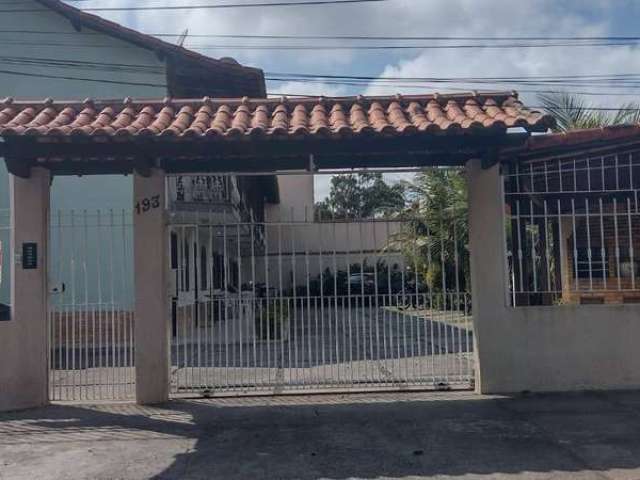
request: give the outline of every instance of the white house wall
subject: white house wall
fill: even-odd
[[[77,67],[44,67],[40,65],[10,65],[3,62],[0,69],[40,75],[40,74],[117,82],[145,83],[161,85],[166,84],[166,73],[164,64],[153,52],[139,48],[120,40],[83,28],[79,34],[67,19],[30,0],[24,0],[11,5],[3,5],[3,10],[14,8],[24,10],[34,8],[42,11],[32,12],[1,13],[0,18],[0,31],[15,30],[53,32],[58,34],[0,34],[3,47],[2,57],[20,57],[105,63],[135,65],[154,68],[154,72],[142,72],[121,71],[113,69],[93,70]],[[161,86],[155,87],[104,83],[80,80],[30,77],[0,73],[0,95],[29,99],[42,99],[49,97],[60,99],[82,99],[86,97],[120,98],[124,96],[141,97],[163,97],[167,89]],[[87,48],[95,44],[97,48]],[[89,32],[96,35],[84,35]]]
[[[162,97],[166,96],[166,67],[154,53],[119,40],[84,28],[79,34],[67,19],[29,0],[3,5],[3,10],[14,9],[28,10],[32,8],[42,11],[9,13],[3,12],[0,16],[0,31],[13,30],[59,32],[55,34],[0,33],[3,52],[0,58],[0,70],[23,73],[28,75],[0,73],[0,98],[9,97],[24,99],[42,100],[48,97],[65,100],[81,100],[85,98]],[[59,177],[54,180],[51,193],[53,210],[60,209],[131,208],[132,183],[130,178],[119,176],[96,177]],[[148,67],[152,72],[140,72],[122,71],[112,68],[102,69],[90,69],[78,67],[57,67],[19,64],[19,60],[24,58],[134,65]],[[0,209],[9,207],[8,178],[4,162],[0,159]],[[0,290],[0,302],[8,302],[9,293],[8,274],[7,269]],[[77,47],[72,45],[101,45],[95,48]],[[36,75],[47,75],[66,78],[41,78]],[[132,84],[139,83],[161,85],[156,87]],[[105,80],[124,83],[108,83],[91,80]],[[89,32],[96,35],[82,35]]]

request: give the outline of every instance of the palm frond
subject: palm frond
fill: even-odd
[[[555,117],[557,124],[555,130],[561,132],[579,129],[585,129],[640,122],[640,105],[633,103],[624,105],[612,115],[593,106],[586,103],[582,97],[564,92],[560,93],[546,94],[539,95],[539,100],[546,111]]]

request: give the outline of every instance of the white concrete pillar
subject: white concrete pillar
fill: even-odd
[[[29,179],[11,176],[10,183],[12,236],[11,289],[11,320],[7,322],[0,322],[0,411],[37,407],[48,403],[47,330],[47,252],[50,176],[47,170],[40,168],[33,168]],[[34,268],[24,269],[22,262],[22,248],[25,243],[35,244],[37,249],[37,264]]]
[[[136,397],[138,404],[150,404],[168,401],[169,389],[169,375],[168,371],[169,353],[169,311],[167,297],[167,243],[165,221],[165,175],[163,171],[152,169],[149,178],[134,174],[134,227],[135,335]]]
[[[501,330],[503,313],[506,305],[508,292],[507,283],[508,268],[506,259],[503,187],[499,164],[487,169],[482,169],[480,160],[473,160],[467,163],[466,171],[469,196],[469,215],[470,263],[472,287],[472,301],[476,363],[476,390],[480,393],[487,393],[483,372],[492,367],[492,363],[510,361],[493,350],[505,333]]]

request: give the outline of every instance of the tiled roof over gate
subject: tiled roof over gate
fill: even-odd
[[[554,125],[553,117],[526,108],[513,93],[475,93],[473,94],[336,98],[220,99],[135,101],[130,99],[119,101],[86,100],[82,102],[56,102],[49,99],[39,103],[15,101],[9,98],[0,103],[0,134],[4,137],[16,136],[59,137],[75,136],[133,138],[143,137],[172,139],[213,138],[240,140],[256,137],[275,138],[298,137],[348,137],[358,135],[391,136],[429,134],[463,134],[503,132],[512,127],[520,127],[528,131],[545,131]]]

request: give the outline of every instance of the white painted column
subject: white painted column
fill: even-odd
[[[167,245],[165,221],[165,175],[162,170],[152,169],[149,178],[134,174],[134,229],[135,327],[136,400],[140,404],[151,404],[167,401],[169,394],[169,311],[167,299]]]
[[[50,176],[47,170],[40,168],[33,168],[29,179],[11,176],[10,182],[12,235],[11,290],[12,316],[9,322],[0,322],[0,411],[37,407],[48,404],[47,329],[47,249]],[[23,269],[21,261],[22,244],[34,242],[37,246],[37,266],[33,269]]]
[[[504,349],[498,348],[502,340],[508,338],[502,330],[503,324],[502,320],[505,310],[508,292],[507,276],[508,268],[506,259],[503,186],[499,164],[487,169],[482,169],[480,160],[473,160],[467,163],[466,169],[469,197],[469,217],[470,263],[472,287],[472,300],[475,350],[477,370],[476,375],[476,390],[480,393],[487,393],[485,373],[488,369],[493,372],[493,362],[509,362],[503,355]]]

